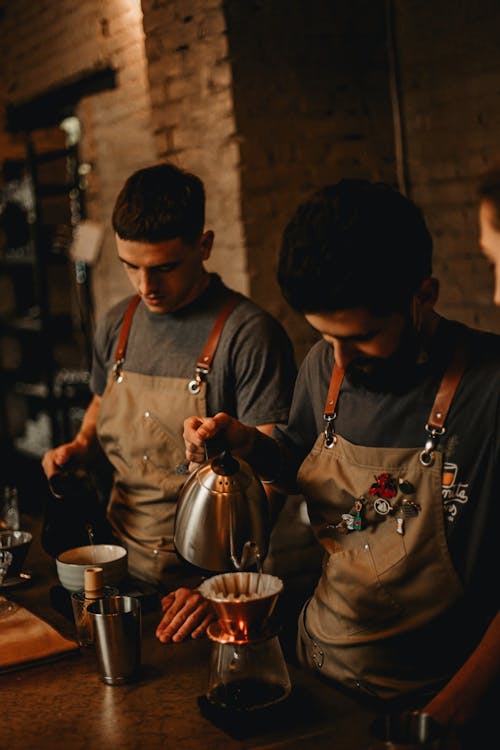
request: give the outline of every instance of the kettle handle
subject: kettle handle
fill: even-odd
[[[205,456],[206,460],[210,460],[223,452],[228,450],[228,446],[224,438],[220,435],[215,435],[217,436],[207,439],[204,443]]]

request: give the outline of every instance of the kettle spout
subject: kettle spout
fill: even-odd
[[[261,565],[261,554],[258,545],[253,541],[246,541],[242,549],[240,560],[238,560],[234,551],[231,538],[231,560],[234,567],[237,571],[243,570],[253,563],[257,563],[259,570]]]

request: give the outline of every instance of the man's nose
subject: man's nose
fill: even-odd
[[[138,286],[138,290],[142,295],[146,295],[150,293],[155,290],[155,277],[153,273],[148,269],[139,269]]]
[[[334,353],[335,363],[340,367],[345,370],[355,357],[356,355],[352,344],[341,341],[335,340],[332,342]]]

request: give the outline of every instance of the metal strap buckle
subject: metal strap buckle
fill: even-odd
[[[120,382],[123,380],[122,369],[124,362],[124,358],[117,359],[113,367],[113,375],[116,382]]]
[[[428,438],[425,444],[424,449],[420,454],[419,458],[422,465],[428,467],[434,463],[434,453],[440,438],[446,431],[445,427],[438,428],[434,427],[430,427],[427,422],[425,429],[428,435]]]
[[[336,411],[332,414],[324,413],[324,420],[326,423],[324,431],[324,443],[326,448],[332,448],[335,443],[335,438],[334,421],[336,417]]]
[[[194,378],[188,384],[188,389],[191,394],[195,395],[199,393],[201,389],[201,383],[206,381],[206,377],[209,372],[209,368],[196,367],[196,373]]]

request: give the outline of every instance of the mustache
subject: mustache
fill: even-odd
[[[358,357],[347,366],[344,374],[353,386],[361,386],[376,392],[386,392],[401,393],[407,390],[414,382],[417,375],[417,362],[419,349],[415,335],[404,338],[400,345],[392,355],[386,358],[372,357]]]

